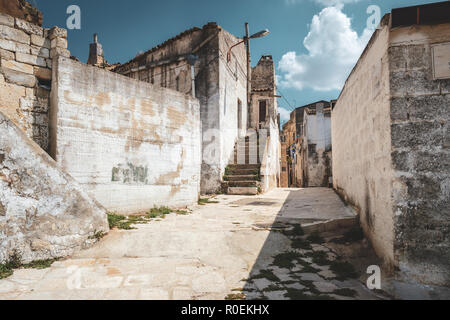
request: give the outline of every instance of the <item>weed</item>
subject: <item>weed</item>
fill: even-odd
[[[355,290],[346,288],[342,288],[344,289],[338,289],[333,292],[334,294],[342,296],[351,297],[355,297],[357,296],[357,292]]]
[[[198,200],[198,204],[200,205],[204,205],[209,204],[220,203],[217,201],[213,201],[208,198],[201,198]]]
[[[291,269],[295,267],[295,265],[293,261],[298,259],[301,258],[301,254],[294,252],[289,252],[285,253],[282,253],[274,257],[273,265],[283,268]]]
[[[313,231],[306,239],[312,243],[317,244],[321,244],[325,242],[324,238],[322,237],[318,231]]]
[[[335,261],[331,263],[330,270],[334,272],[337,275],[338,279],[343,280],[350,278],[358,278],[359,276],[357,272],[351,263],[347,262],[337,261]]]
[[[186,210],[177,210],[174,212],[178,215],[187,215],[190,213]]]
[[[110,228],[111,229],[118,228],[116,229],[123,230],[132,230],[137,228],[132,227],[132,225],[141,224],[145,224],[149,222],[146,218],[138,216],[133,216],[127,217],[119,215],[113,213],[109,213],[108,216],[108,220]]]
[[[102,231],[98,231],[98,232],[96,231],[93,235],[88,238],[90,240],[95,240],[99,241],[100,240],[106,236],[106,235],[107,234]]]
[[[152,209],[151,209],[148,214],[147,214],[149,218],[157,218],[161,217],[162,218],[166,218],[164,217],[172,212],[172,210],[167,207],[156,207]]]
[[[244,300],[246,299],[246,295],[242,293],[237,293],[239,294],[229,294],[226,298],[225,296],[225,300]]]
[[[46,260],[38,260],[31,262],[32,263],[22,265],[21,268],[26,269],[46,269],[50,267],[55,262],[59,260],[60,259],[50,259]]]

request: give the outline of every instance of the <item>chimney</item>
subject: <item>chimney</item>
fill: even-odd
[[[89,55],[88,62],[89,65],[102,66],[106,63],[105,58],[104,60],[104,55],[103,51],[102,46],[98,41],[98,35],[94,34],[93,38],[94,42],[90,45]]]

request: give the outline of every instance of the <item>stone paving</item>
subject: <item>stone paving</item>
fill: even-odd
[[[220,299],[300,299],[317,298],[352,299],[379,299],[376,295],[364,288],[358,279],[339,279],[329,265],[338,258],[338,253],[328,244],[315,244],[298,235],[293,227],[297,223],[307,225],[312,222],[345,219],[354,217],[331,189],[277,189],[267,194],[258,196],[234,196],[222,195],[215,198],[219,202],[191,208],[192,212],[186,215],[170,214],[164,219],[155,219],[147,224],[136,225],[136,230],[113,230],[93,248],[80,252],[68,259],[55,262],[50,268],[41,270],[29,269],[16,270],[13,275],[0,281],[0,299],[114,299],[189,300]],[[355,290],[356,296],[351,292],[338,291],[343,288]],[[320,201],[325,197],[328,201]]]

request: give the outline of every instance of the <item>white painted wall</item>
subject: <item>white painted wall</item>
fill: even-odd
[[[59,58],[54,65],[54,73],[58,73],[53,83],[51,116],[52,154],[60,165],[88,190],[92,193],[99,202],[109,210],[124,213],[144,211],[156,206],[182,207],[195,203],[198,199],[200,187],[201,147],[201,127],[198,100],[173,90],[158,87],[94,67],[85,65],[65,58]]]

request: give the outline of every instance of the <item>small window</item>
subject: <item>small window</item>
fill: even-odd
[[[267,101],[265,100],[261,100],[259,103],[259,122],[261,123],[266,122],[267,110]]]

